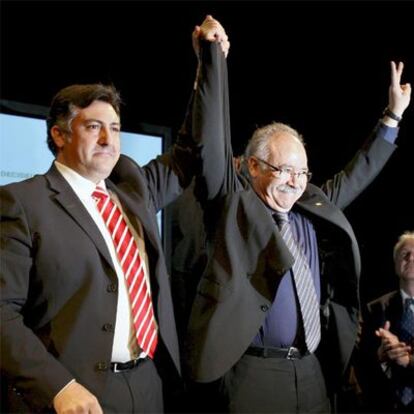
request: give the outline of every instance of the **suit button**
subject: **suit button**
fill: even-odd
[[[95,365],[95,369],[98,371],[104,371],[108,370],[108,364],[105,362],[99,362]]]
[[[261,305],[261,310],[264,312],[268,311],[269,307],[266,305]]]
[[[112,293],[117,292],[117,285],[116,283],[112,283],[107,286],[107,292],[108,292]]]
[[[113,332],[113,325],[109,323],[105,323],[102,328],[104,331],[109,332]]]

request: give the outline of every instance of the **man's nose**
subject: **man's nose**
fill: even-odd
[[[288,183],[292,184],[295,187],[297,187],[299,181],[299,177],[298,173],[294,172],[291,172],[288,181]]]
[[[112,132],[110,129],[110,128],[104,126],[100,129],[99,138],[99,144],[103,145],[111,143],[113,139]]]

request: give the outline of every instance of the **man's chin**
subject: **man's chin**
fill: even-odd
[[[111,174],[114,167],[114,163],[112,162],[105,165],[104,166],[101,162],[94,170],[95,170],[95,175],[101,179],[102,180],[103,180],[109,177],[110,173]]]
[[[277,200],[277,205],[281,206],[279,207],[287,211],[291,210],[297,199],[296,197],[282,197]]]

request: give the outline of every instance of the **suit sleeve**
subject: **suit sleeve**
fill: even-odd
[[[343,170],[338,173],[331,179],[325,182],[321,187],[331,201],[341,209],[345,209],[358,195],[362,193],[376,177],[389,159],[397,146],[389,142],[383,137],[387,134],[397,134],[397,128],[390,128],[379,122],[368,139],[366,143],[356,154]]]
[[[176,142],[169,152],[159,157],[144,167],[149,187],[157,210],[174,200],[191,181],[195,177],[195,194],[198,200],[203,204],[243,187],[238,179],[233,163],[233,156],[231,146],[229,96],[228,84],[227,65],[225,57],[218,44],[214,42],[201,41],[199,67],[195,91],[191,97],[186,116]]]
[[[233,164],[233,156],[231,146],[230,117],[228,80],[226,59],[218,44],[209,42],[202,42],[200,56],[200,69],[192,109],[191,134],[198,149],[199,156],[196,174],[196,195],[202,201],[209,201],[236,190],[238,186],[237,176]]]
[[[29,288],[31,281],[30,275],[33,270],[33,263],[32,258],[35,253],[36,243],[36,234],[31,234],[29,228],[24,210],[17,199],[12,193],[3,188],[0,191],[1,221],[1,274],[0,278],[1,288],[0,313],[1,327],[1,375],[7,378],[13,378],[13,387],[33,404],[39,407],[45,407],[51,404],[53,398],[61,388],[74,378],[46,349],[43,344],[30,328],[26,327],[23,315],[25,304],[34,299],[28,296]]]
[[[200,50],[199,65],[196,88],[190,99],[186,116],[175,143],[170,150],[144,167],[149,190],[157,210],[176,199],[195,177],[196,181],[195,194],[200,201],[210,201],[230,191],[236,181],[232,158],[228,90],[227,68],[225,57],[217,43],[202,41]]]

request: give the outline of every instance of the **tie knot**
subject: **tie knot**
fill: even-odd
[[[105,199],[109,196],[107,192],[101,187],[97,186],[93,192],[92,195],[93,198],[98,201],[101,200],[107,200]]]
[[[405,307],[408,308],[412,305],[414,305],[414,298],[407,298],[405,301]]]
[[[284,212],[275,211],[273,214],[273,216],[276,222],[280,229],[284,224],[290,223],[289,222],[289,218],[288,213]]]

